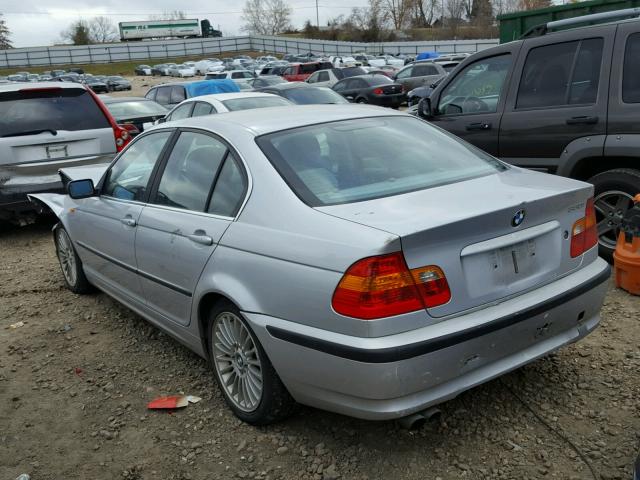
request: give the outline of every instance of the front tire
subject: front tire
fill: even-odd
[[[210,311],[208,335],[209,352],[216,380],[227,404],[238,418],[247,423],[254,425],[266,425],[280,421],[288,417],[293,411],[296,403],[285,388],[255,335],[237,307],[227,301],[221,301]]]
[[[64,227],[59,227],[55,230],[54,239],[56,247],[56,252],[67,288],[77,294],[86,294],[94,290],[87,279],[83,270],[82,263],[78,256],[70,238]]]
[[[634,204],[633,197],[640,192],[640,170],[623,168],[606,171],[591,177],[588,181],[594,185],[594,199],[598,231],[599,255],[611,262],[620,230],[620,224],[625,214]]]

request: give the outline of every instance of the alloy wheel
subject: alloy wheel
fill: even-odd
[[[595,197],[594,204],[596,212],[597,228],[599,241],[600,245],[611,249],[615,249],[619,233],[622,220],[627,211],[634,206],[633,198],[630,194],[620,191],[606,191]]]
[[[262,398],[263,386],[263,371],[257,347],[248,329],[237,315],[227,311],[219,314],[215,320],[213,330],[213,345],[214,365],[228,398],[239,409],[246,412],[251,412],[257,409]]]
[[[64,229],[58,229],[56,234],[57,236],[57,252],[62,271],[65,278],[70,285],[75,286],[77,279],[77,267],[75,253],[70,238]]]

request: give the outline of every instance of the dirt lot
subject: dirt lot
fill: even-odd
[[[0,423],[0,478],[12,480],[20,473],[29,473],[32,479],[320,479],[532,479],[536,478],[579,479],[597,478],[587,468],[587,461],[602,479],[628,479],[640,436],[640,300],[613,288],[608,295],[601,327],[584,341],[441,405],[442,417],[416,432],[402,430],[393,422],[365,422],[304,407],[287,422],[266,428],[255,428],[238,422],[224,405],[205,362],[102,293],[79,297],[66,290],[54,255],[49,223],[0,232]],[[171,414],[148,411],[145,404],[158,395],[182,392],[203,397],[201,402]],[[575,444],[576,451],[561,436]],[[9,327],[23,321],[23,327]]]

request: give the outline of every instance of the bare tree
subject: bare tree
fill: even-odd
[[[531,10],[548,7],[552,6],[552,0],[520,0],[519,5],[519,9],[524,10]]]
[[[283,0],[247,0],[243,9],[242,19],[244,23],[242,30],[251,33],[262,35],[276,35],[290,28],[291,24],[291,7]]]
[[[176,10],[166,10],[160,14],[153,14],[148,16],[149,20],[179,20],[188,18],[184,11],[175,9]]]
[[[90,30],[88,22],[83,19],[75,21],[65,30],[61,32],[61,36],[64,41],[68,41],[74,45],[87,45],[92,43],[90,36]]]
[[[447,16],[448,26],[450,27],[452,35],[455,35],[458,27],[460,26],[465,15],[465,2],[468,0],[445,0],[445,12]]]
[[[384,12],[388,17],[392,23],[395,30],[399,30],[404,27],[411,11],[413,0],[383,0],[382,7]]]
[[[412,26],[417,27],[429,27],[433,22],[436,15],[436,9],[439,4],[439,0],[412,0],[410,13]]]
[[[520,9],[519,6],[520,0],[493,0],[493,8],[494,16],[496,16],[517,11]]]
[[[105,16],[97,16],[90,20],[88,24],[89,30],[89,36],[92,43],[108,43],[117,41],[119,38],[119,33],[112,20]]]
[[[0,12],[0,50],[4,50],[8,49],[13,48],[10,39],[10,31],[6,24],[2,14]]]

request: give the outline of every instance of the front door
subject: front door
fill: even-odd
[[[607,123],[607,106],[609,87],[609,68],[602,66],[603,58],[611,59],[615,29],[605,26],[589,29],[587,39],[583,29],[563,33],[562,42],[550,43],[547,36],[525,41],[519,56],[507,98],[500,131],[500,158],[516,165],[555,173],[562,155],[573,151],[571,142],[589,138],[588,143],[581,144],[579,148],[591,147],[593,156],[602,156]]]
[[[136,254],[141,283],[148,306],[172,321],[185,325],[189,323],[193,294],[204,267],[238,210],[246,189],[246,179],[225,143],[213,135],[198,131],[186,130],[181,132],[152,190],[151,197],[141,214],[136,239]]]
[[[515,55],[507,49],[488,57],[479,59],[467,65],[452,78],[446,78],[444,87],[433,97],[432,108],[434,115],[430,120],[438,126],[462,138],[493,155],[498,155],[498,145],[500,125],[506,95],[506,91]]]
[[[87,198],[81,202],[70,217],[77,219],[72,221],[75,226],[73,233],[82,261],[89,274],[95,276],[109,288],[133,298],[140,298],[142,291],[137,275],[137,266],[134,247],[138,221],[146,198],[151,177],[162,151],[173,131],[160,131],[139,137],[121,155],[107,172],[101,188],[100,196]]]

